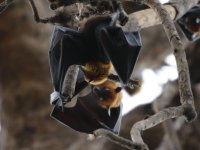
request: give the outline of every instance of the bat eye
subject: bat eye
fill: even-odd
[[[121,92],[122,88],[121,87],[117,87],[115,90],[116,94],[117,93]]]

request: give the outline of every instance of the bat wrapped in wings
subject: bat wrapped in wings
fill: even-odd
[[[74,95],[76,98],[75,103],[72,107],[65,107],[63,112],[61,107],[63,101],[60,94],[57,99],[56,105],[51,115],[54,118],[68,126],[80,132],[90,133],[99,128],[104,128],[112,131],[118,133],[121,121],[121,113],[120,96],[121,87],[110,81],[108,81],[108,76],[110,75],[112,67],[113,67],[117,74],[118,79],[123,85],[127,83],[131,75],[139,53],[141,46],[140,36],[138,32],[124,32],[121,27],[111,25],[113,20],[111,16],[98,16],[90,18],[82,24],[80,26],[80,30],[78,31],[67,28],[56,26],[54,31],[49,54],[50,58],[50,65],[54,88],[56,92],[61,94],[60,92],[62,89],[65,76],[70,67],[74,65],[79,65],[80,69],[76,83]],[[92,87],[89,93],[84,96],[76,96],[87,86]],[[71,101],[73,101],[72,97]]]

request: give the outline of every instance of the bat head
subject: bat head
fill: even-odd
[[[120,91],[121,91],[121,88],[119,87],[118,86],[115,82],[108,80],[106,81],[102,84],[98,85],[93,88],[93,92],[99,97],[100,101],[98,102],[101,107],[106,108],[114,108],[119,107],[121,101],[122,95]]]
[[[109,74],[110,74],[112,67],[111,62],[106,63],[98,62],[88,62],[90,63],[86,63],[83,67],[82,65],[82,69],[84,73],[84,77],[86,81],[93,85],[97,85],[102,83],[106,81]]]

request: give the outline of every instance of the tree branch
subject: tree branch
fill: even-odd
[[[179,90],[180,94],[181,102],[182,105],[178,107],[171,107],[159,112],[147,119],[136,123],[132,128],[131,131],[131,137],[133,141],[139,143],[144,144],[144,143],[141,136],[141,132],[154,126],[168,119],[175,118],[183,115],[185,116],[187,121],[192,121],[194,120],[196,116],[196,112],[194,106],[194,102],[193,93],[192,95],[190,80],[189,75],[189,71],[187,62],[183,45],[177,32],[173,22],[170,18],[169,14],[168,13],[163,6],[158,0],[142,0],[141,2],[151,7],[158,15],[164,27],[166,33],[170,41],[172,46],[174,49],[174,54],[176,59],[178,72],[179,74]]]
[[[193,94],[192,94],[190,81],[188,65],[187,63],[186,56],[184,49],[184,47],[177,32],[173,22],[167,12],[162,5],[158,0],[150,0],[146,3],[155,10],[159,16],[163,24],[163,26],[172,46],[174,50],[174,54],[176,59],[177,66],[179,77],[179,90],[181,99],[181,103],[182,105],[186,105],[189,107],[193,108],[194,112],[193,116],[186,115],[186,117],[188,121],[192,121],[195,118],[196,114],[194,107],[194,101]]]
[[[72,98],[74,94],[75,90],[76,83],[79,71],[79,66],[77,65],[72,65],[72,67],[71,65],[65,75],[62,86],[61,93],[64,97],[68,98]],[[67,98],[66,101],[67,103]]]
[[[133,31],[137,31],[140,29],[149,27],[161,24],[161,21],[158,16],[154,11],[153,9],[146,9],[130,14],[129,15],[129,20],[127,24],[123,27],[125,31],[126,30]],[[171,0],[166,6],[165,4],[165,9],[167,10],[170,15],[171,19],[176,20],[180,18],[183,15],[190,9],[200,1],[200,0]],[[6,0],[0,4],[0,13],[1,13],[15,0]],[[77,2],[83,2],[86,4],[90,2],[87,0],[70,0],[68,1],[63,1],[67,4],[64,5],[69,5],[73,4]],[[53,21],[49,21],[48,19],[41,19],[41,21],[39,20],[40,22],[49,23],[58,21],[58,19],[53,19]],[[38,18],[39,15],[36,16],[36,17],[36,21]],[[132,1],[138,2],[138,0],[134,0]],[[70,22],[72,20],[66,20]],[[124,0],[127,1],[131,1],[129,0]]]
[[[138,122],[134,124],[134,125],[131,130],[131,137],[133,142],[144,144],[144,143],[141,136],[141,132],[150,128],[151,128],[168,119],[175,118],[183,115],[184,113],[184,107],[182,106],[178,106],[180,107],[172,107],[165,109],[146,119]]]
[[[164,122],[163,123],[163,127],[165,132],[165,136],[162,141],[162,143],[159,147],[158,150],[163,148],[167,146],[168,144],[168,149],[171,150],[182,150],[182,149],[178,136],[174,127],[173,124],[172,120],[168,120]],[[157,112],[163,109],[171,103],[174,97],[175,97],[178,92],[178,90],[175,85],[174,82],[169,82],[164,86],[163,91],[164,91],[161,96],[158,97],[153,103],[153,108],[155,112]]]
[[[121,146],[122,147],[126,148],[130,150],[146,150],[148,149],[146,145],[142,145],[137,143],[133,143],[133,142],[129,140],[119,136],[108,130],[103,129],[99,129],[95,131],[94,130],[94,134],[95,138],[102,137],[106,137],[113,142]]]
[[[152,9],[147,9],[143,10],[129,14],[129,22],[123,27],[125,31],[126,30],[133,31],[137,31],[140,29],[146,28],[157,25],[162,23],[159,17],[156,12]],[[172,20],[176,20],[180,18],[182,16],[195,5],[200,1],[200,0],[172,0],[166,5],[164,5],[165,8],[169,14]],[[131,1],[138,2],[138,0],[137,0],[133,0]],[[141,0],[141,2],[144,2],[144,0]]]
[[[189,75],[189,71],[185,53],[184,48],[184,47],[176,30],[175,26],[168,13],[162,4],[157,0],[141,0],[140,2],[149,6],[155,11],[164,27],[166,33],[174,50],[174,54],[176,59],[178,72],[179,76],[179,80],[178,78],[179,84],[180,100],[182,105],[177,107],[173,107],[167,108],[163,110],[144,120],[140,121],[133,125],[132,129],[131,130],[131,138],[134,143],[140,143],[140,144],[145,146],[145,144],[141,136],[141,132],[145,130],[153,127],[169,119],[178,117],[183,116],[185,116],[188,122],[193,121],[196,117],[196,113],[194,105],[194,101],[193,94],[192,95],[190,80]],[[111,136],[106,133],[102,132],[103,135],[110,138],[110,137]],[[177,14],[173,16],[176,18],[175,16],[182,16]],[[112,139],[112,140],[116,140],[121,141],[117,139]],[[182,11],[176,11],[179,13]],[[196,1],[194,0],[194,2],[198,2]],[[188,5],[187,10],[189,7]]]

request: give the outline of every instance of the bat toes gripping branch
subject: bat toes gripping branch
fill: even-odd
[[[50,103],[51,105],[55,105],[59,104],[57,105],[62,107],[62,111],[64,112],[64,108],[65,104],[71,101],[71,100],[70,96],[68,96],[58,93],[60,92],[54,91],[50,96]]]
[[[117,22],[118,19],[120,24],[122,26],[123,26],[127,23],[129,19],[128,15],[125,11],[123,7],[121,2],[115,2],[114,4],[116,8],[116,15],[113,16],[113,24]]]
[[[129,18],[127,14],[124,10],[122,6],[121,7],[119,10],[120,11],[119,18],[120,25],[124,26],[127,22],[128,22]]]
[[[65,104],[66,104],[71,101],[71,97],[68,95],[66,95],[60,94],[60,96],[62,103],[62,107],[61,105],[62,109],[63,113],[64,112],[64,108]]]

